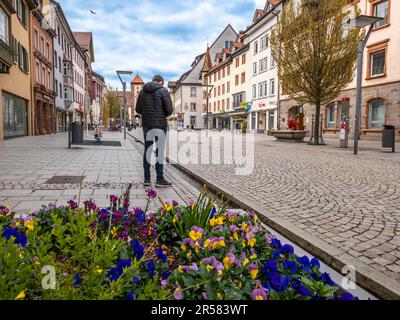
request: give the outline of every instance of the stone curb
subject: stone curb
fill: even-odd
[[[228,186],[220,186],[218,182],[208,181],[170,158],[166,157],[168,162],[187,175],[201,184],[206,185],[211,192],[219,194],[223,196],[232,204],[237,206],[242,209],[255,212],[263,223],[275,230],[294,243],[306,250],[339,273],[341,273],[344,267],[350,265],[355,267],[356,273],[357,284],[377,297],[386,300],[400,300],[400,284],[384,274],[377,273],[379,272],[339,249],[328,244],[313,236],[289,222],[283,219],[275,221],[273,216],[260,207],[252,201],[243,196],[237,194],[234,190],[230,190]],[[132,136],[138,143],[144,144],[142,140]]]

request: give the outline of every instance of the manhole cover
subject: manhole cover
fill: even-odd
[[[54,176],[45,183],[48,184],[80,184],[84,178],[84,176]]]
[[[87,146],[95,146],[112,147],[122,147],[122,145],[120,141],[103,141],[99,144],[96,144],[96,141],[88,140],[86,140],[82,143],[78,145]]]

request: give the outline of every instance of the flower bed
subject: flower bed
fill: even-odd
[[[89,300],[97,299],[182,300],[243,300],[320,299],[324,300],[357,299],[350,294],[340,291],[327,274],[320,273],[319,260],[295,256],[293,247],[283,244],[263,228],[256,215],[251,212],[241,215],[214,205],[214,200],[202,195],[197,202],[182,206],[176,202],[166,203],[156,212],[148,212],[147,208],[130,210],[129,191],[121,197],[110,196],[110,208],[99,209],[93,201],[86,201],[81,209],[75,201],[69,201],[67,207],[57,207],[50,205],[24,219],[17,219],[7,207],[0,206],[0,279],[0,299],[60,300],[64,299]],[[55,270],[55,287],[49,289],[44,278],[49,267]],[[147,190],[149,202],[158,196],[154,190]]]

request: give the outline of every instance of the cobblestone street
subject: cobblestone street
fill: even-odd
[[[120,133],[112,133],[106,132],[103,140],[121,141],[123,147],[82,146],[78,148],[67,149],[67,134],[61,134],[49,136],[31,137],[5,141],[0,144],[0,203],[10,206],[15,211],[23,213],[38,209],[43,205],[51,203],[59,205],[66,205],[67,201],[79,196],[80,184],[46,184],[48,180],[54,176],[84,176],[81,193],[81,202],[93,198],[99,206],[109,206],[109,195],[121,195],[129,183],[134,183],[131,193],[132,205],[139,207],[146,205],[147,201],[143,186],[142,151],[143,147],[133,141],[122,141]],[[197,197],[197,191],[177,175],[170,175],[167,170],[167,175],[175,184],[174,189],[157,190],[160,197],[165,201],[177,200],[184,201]],[[159,204],[158,200],[151,205],[156,208]],[[91,136],[85,138],[91,140]],[[152,178],[155,179],[155,171]]]
[[[328,146],[316,147],[300,144],[277,143],[271,138],[261,135],[255,135],[255,169],[250,176],[237,176],[233,166],[225,165],[184,165],[183,167],[194,175],[214,186],[225,193],[260,212],[275,224],[298,233],[302,233],[302,237],[316,244],[325,252],[345,263],[355,265],[358,272],[362,270],[373,278],[400,290],[400,160],[399,153],[394,154],[385,152],[380,149],[379,143],[362,141],[360,155],[356,158],[351,150],[337,149],[339,141],[328,141]]]

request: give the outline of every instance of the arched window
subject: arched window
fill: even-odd
[[[385,112],[385,101],[382,99],[377,98],[379,99],[374,99],[369,101],[368,107],[369,111],[368,120],[368,128],[372,129],[375,128],[382,128],[384,124]]]

